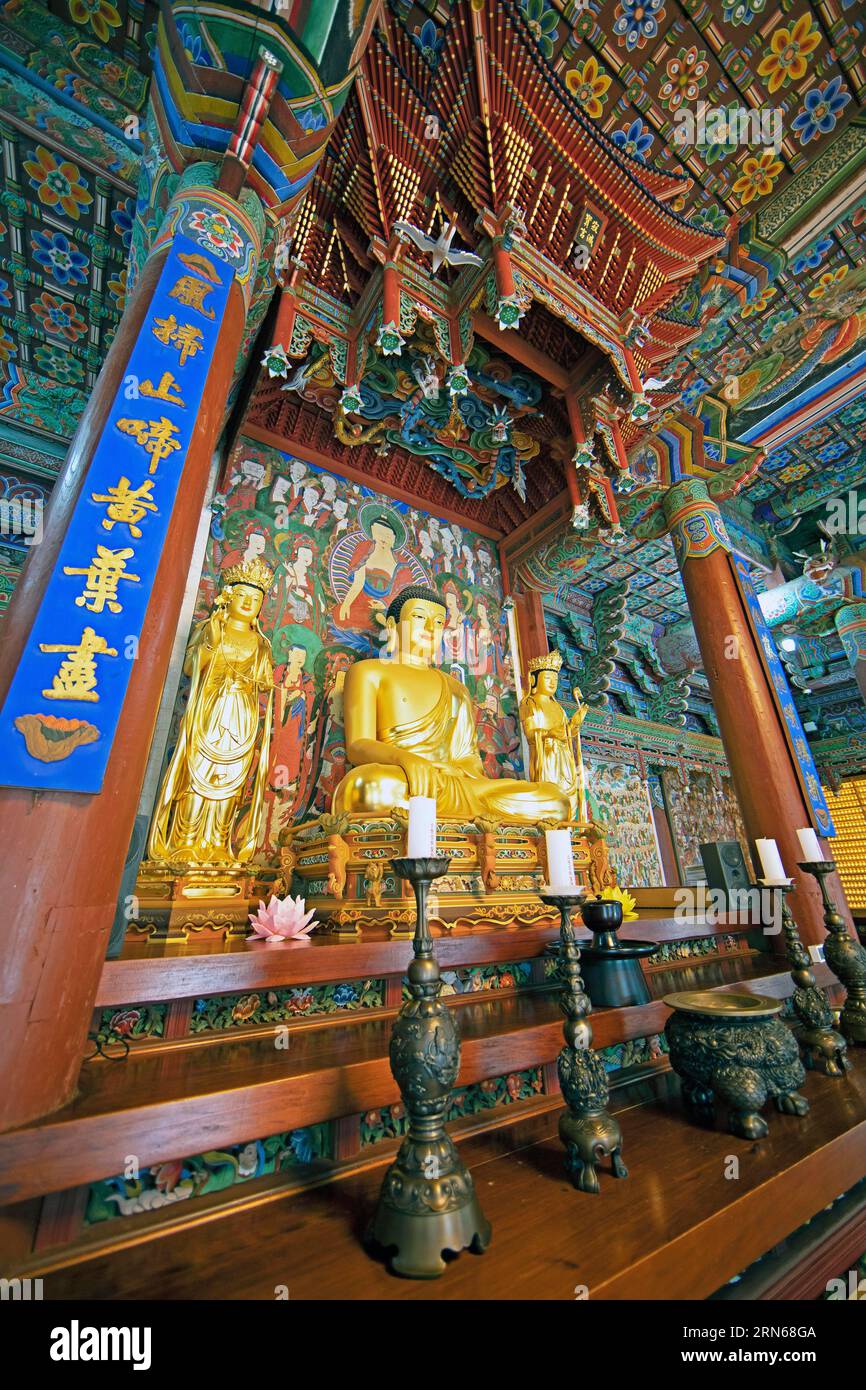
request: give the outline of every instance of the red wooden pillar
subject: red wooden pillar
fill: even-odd
[[[95,795],[0,787],[0,897],[6,906],[0,918],[0,1129],[22,1124],[62,1105],[73,1094],[107,945],[154,726],[175,635],[214,447],[220,430],[245,323],[246,307],[240,284],[233,281],[181,478],[101,792]],[[148,308],[168,247],[159,245],[146,264],[77,431],[49,507],[42,545],[33,548],[4,623],[0,659],[0,700],[5,695],[24,648],[95,451],[136,340],[148,328]],[[253,236],[249,263],[254,266],[259,248],[248,219],[238,211],[245,230]],[[184,187],[186,207],[199,191],[206,202],[210,192]],[[222,212],[231,205],[224,194],[217,194]]]
[[[526,589],[514,595],[514,603],[519,649],[520,663],[525,685],[528,663],[532,658],[546,654],[549,649],[547,638],[541,594],[531,589]]]
[[[753,842],[758,838],[776,839],[786,871],[795,879],[789,902],[805,943],[819,943],[825,936],[820,894],[814,879],[796,868],[801,855],[796,830],[813,823],[774,693],[761,658],[759,641],[737,577],[723,520],[703,481],[687,477],[669,489],[662,503],[679,562],[691,616],[752,853],[756,875],[761,873]],[[785,948],[782,936],[769,937],[772,948],[781,954]]]
[[[297,303],[293,295],[283,290],[280,294],[273,336],[274,344],[279,345],[287,352],[291,342],[297,316]]]
[[[678,868],[669,819],[665,809],[653,803],[651,808],[659,849],[665,886],[680,886],[680,872]]]
[[[392,260],[387,260],[383,267],[383,290],[382,313],[383,325],[400,330],[400,277],[398,265]]]
[[[573,389],[570,387],[563,392],[576,454],[586,443],[586,434],[579,403]],[[565,463],[565,477],[571,503],[573,508],[579,507],[583,500],[578,482],[576,462],[574,456]]]
[[[492,244],[492,256],[497,292],[499,299],[512,299],[515,295],[515,285],[510,255],[503,244],[501,237],[496,237]]]

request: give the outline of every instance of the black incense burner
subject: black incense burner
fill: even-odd
[[[590,945],[580,945],[583,980],[595,1007],[624,1007],[649,1003],[650,993],[640,963],[641,959],[654,953],[658,948],[657,942],[628,939],[620,940],[617,934],[622,924],[623,910],[620,901],[597,898],[585,900],[580,907],[584,926],[594,934]]]

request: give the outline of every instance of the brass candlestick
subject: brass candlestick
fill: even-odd
[[[409,997],[394,1023],[389,1052],[392,1073],[398,1085],[408,1117],[408,1131],[385,1177],[369,1236],[385,1249],[395,1249],[390,1265],[395,1272],[412,1278],[434,1278],[445,1272],[444,1250],[457,1253],[467,1246],[480,1253],[490,1241],[490,1225],[482,1214],[471,1177],[445,1128],[444,1119],[460,1062],[460,1042],[453,1014],[440,999],[441,977],[427,923],[427,900],[431,882],[447,873],[449,857],[393,859],[394,872],[411,882],[418,907],[412,959],[408,969]]]
[[[851,937],[843,917],[837,912],[829,895],[826,878],[837,869],[834,861],[823,860],[800,863],[799,867],[817,879],[822,895],[825,925],[828,933],[824,943],[825,960],[846,989],[847,995],[840,1017],[840,1030],[849,1042],[866,1043],[866,949]]]
[[[558,1055],[557,1068],[561,1087],[568,1109],[559,1121],[559,1135],[566,1149],[566,1170],[575,1186],[584,1192],[599,1193],[596,1165],[609,1154],[614,1177],[623,1178],[629,1175],[621,1157],[622,1137],[618,1122],[608,1113],[609,1089],[606,1073],[600,1056],[591,1049],[593,1034],[589,1016],[593,1005],[584,990],[580,969],[580,952],[574,937],[572,914],[586,894],[576,887],[572,892],[553,891],[539,895],[544,902],[560,912],[560,942],[558,972],[562,985],[560,1006],[566,1017],[564,1028],[565,1045]]]
[[[796,987],[793,996],[793,1006],[797,1021],[792,1028],[801,1049],[805,1066],[831,1076],[841,1077],[850,1067],[845,1039],[833,1026],[833,1014],[825,993],[818,987],[811,965],[810,956],[800,937],[798,928],[786,900],[793,885],[792,879],[781,884],[759,879],[761,886],[779,893],[787,959],[791,966],[791,976]]]

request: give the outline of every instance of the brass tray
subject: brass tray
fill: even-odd
[[[727,1018],[755,1018],[779,1013],[782,1008],[782,1001],[764,995],[744,993],[704,991],[682,991],[665,995],[662,1002],[673,1009],[707,1017]]]

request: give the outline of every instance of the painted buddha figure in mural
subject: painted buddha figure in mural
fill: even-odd
[[[388,814],[398,808],[407,809],[410,795],[436,797],[438,817],[472,819],[479,816],[515,823],[562,822],[570,817],[568,794],[550,783],[486,777],[479,753],[473,704],[466,686],[437,667],[447,618],[444,602],[433,589],[410,584],[391,601],[386,614],[386,631],[392,654],[390,659],[358,660],[347,673],[344,696],[346,754],[354,766],[335,789],[333,812]]]
[[[368,503],[358,512],[358,524],[365,539],[359,544],[349,565],[350,583],[338,606],[334,619],[335,628],[369,632],[377,630],[377,624],[394,594],[412,582],[413,574],[402,552],[406,539],[406,531],[397,513],[390,509]]]
[[[259,557],[232,566],[223,573],[221,590],[210,615],[195,626],[183,667],[190,680],[190,691],[178,739],[162,784],[149,837],[148,856],[152,861],[202,867],[232,867],[249,862],[258,843],[270,746],[274,680],[271,646],[259,623],[259,613],[274,576]],[[249,778],[253,785],[247,809],[242,813]]]

